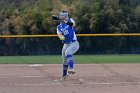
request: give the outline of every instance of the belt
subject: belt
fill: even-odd
[[[64,42],[64,44],[69,44],[78,40],[73,40],[69,42]]]

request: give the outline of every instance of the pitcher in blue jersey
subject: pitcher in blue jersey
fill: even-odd
[[[75,31],[74,27],[76,26],[75,21],[71,18],[69,18],[69,15],[67,11],[62,11],[59,13],[59,17],[60,23],[57,27],[57,32],[58,36],[62,42],[63,44],[62,52],[63,64],[63,70],[62,79],[64,79],[68,76],[68,72],[70,74],[75,74],[74,65],[74,61],[72,57],[72,55],[78,51],[79,47],[79,41],[78,43],[77,38],[75,34]]]

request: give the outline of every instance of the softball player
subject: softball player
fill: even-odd
[[[78,43],[77,38],[75,34],[75,28],[74,30],[75,25],[76,25],[74,20],[71,18],[69,18],[69,15],[67,11],[62,11],[59,13],[59,17],[60,23],[57,27],[57,34],[60,40],[62,41],[63,45],[62,52],[63,66],[63,70],[62,79],[65,79],[66,78],[68,73],[70,74],[74,74],[75,73],[74,66],[74,61],[72,57],[72,55],[78,51],[79,47],[79,41]]]

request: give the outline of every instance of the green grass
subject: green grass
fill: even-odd
[[[140,63],[140,55],[74,55],[75,63],[82,64],[97,63]],[[60,64],[63,62],[61,62],[62,60],[60,55],[50,56],[46,55],[48,56],[0,56],[0,64]]]
[[[82,64],[87,63],[140,63],[140,55],[90,55],[86,56],[75,56],[78,58],[74,59],[79,63],[84,63]]]

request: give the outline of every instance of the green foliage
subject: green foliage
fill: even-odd
[[[24,0],[20,2],[19,7],[15,6],[15,2],[10,2],[2,0],[0,2],[0,33],[1,35],[20,34],[56,34],[56,28],[57,24],[56,22],[52,22],[51,17],[52,14],[56,14],[61,10],[67,10],[70,12],[70,16],[75,20],[77,25],[76,28],[77,32],[75,33],[85,33],[83,34],[90,33],[132,33],[140,32],[139,28],[140,26],[140,8],[137,0],[131,1],[133,0],[78,0],[38,0],[33,3],[29,3],[32,1],[28,0]],[[4,50],[3,47],[6,46],[5,51],[0,54],[3,55],[9,55],[13,53],[14,55],[21,54],[29,54],[34,51],[38,49],[38,52],[43,51],[47,51],[56,48],[51,42],[59,42],[57,38],[45,39],[41,40],[40,38],[35,38],[27,39],[23,38],[19,39],[18,38],[16,39],[6,39],[2,40],[4,45],[0,45],[0,51]],[[81,46],[81,51],[85,51],[84,48],[85,47],[96,50],[96,47],[93,47],[96,43],[97,47],[102,48],[101,45],[108,46],[105,44],[110,44],[111,40],[117,42],[117,46],[114,42],[111,47],[108,48],[113,48],[113,47],[117,48],[115,49],[124,47],[124,43],[128,44],[126,38],[122,37],[123,38],[119,38],[113,37],[108,40],[106,38],[104,44],[101,39],[102,38],[91,39],[88,37],[84,37],[86,38],[81,38],[78,40],[84,42]],[[139,42],[138,38],[134,41],[138,43]],[[60,50],[59,46],[56,50]],[[60,45],[60,42],[56,44]],[[138,44],[137,47],[139,47],[140,45]],[[37,45],[35,44],[41,44],[39,45],[35,46]]]

